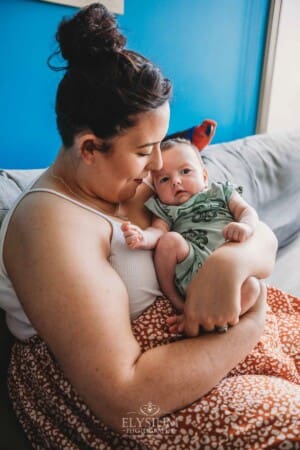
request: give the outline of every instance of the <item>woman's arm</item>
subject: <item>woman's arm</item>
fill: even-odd
[[[185,332],[190,336],[198,336],[199,324],[207,330],[211,330],[218,326],[222,326],[227,323],[235,326],[239,319],[241,287],[244,281],[251,276],[261,279],[268,277],[274,268],[277,248],[277,239],[271,230],[260,221],[253,235],[247,240],[241,243],[228,242],[212,253],[190,283],[187,293],[184,311],[185,319]]]
[[[140,406],[151,400],[160,407],[162,413],[173,411],[189,404],[206,393],[222,379],[227,373],[251,351],[263,331],[265,296],[263,291],[256,308],[244,315],[239,324],[224,335],[209,335],[158,347],[143,353],[132,333],[129,317],[128,297],[124,284],[108,262],[111,229],[109,224],[92,213],[80,210],[75,206],[61,201],[53,196],[39,198],[39,193],[24,199],[17,209],[10,225],[5,246],[5,264],[27,315],[35,328],[50,348],[65,374],[79,394],[94,413],[106,423],[116,429],[121,430],[123,417],[130,411],[138,411]]]

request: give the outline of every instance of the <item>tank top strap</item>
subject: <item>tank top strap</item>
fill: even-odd
[[[54,190],[46,188],[33,188],[24,193],[25,194],[21,197],[19,201],[27,195],[31,193],[38,192],[43,192],[52,194],[64,199],[84,209],[96,214],[97,215],[109,221],[110,222],[118,222],[117,220],[107,214],[104,213],[98,210],[76,200],[66,195]]]

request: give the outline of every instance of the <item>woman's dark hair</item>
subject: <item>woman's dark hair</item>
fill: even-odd
[[[94,3],[83,9],[70,19],[63,19],[58,28],[56,38],[60,47],[60,52],[67,63],[65,74],[58,87],[56,101],[56,108],[57,124],[63,143],[67,147],[71,146],[77,133],[89,128],[97,137],[108,140],[135,124],[135,115],[154,109],[162,105],[171,97],[171,82],[165,78],[157,67],[141,55],[133,51],[125,49],[126,38],[119,32],[115,18],[102,4]],[[51,58],[59,52],[55,52],[48,60],[49,66],[55,70],[62,70],[50,64]],[[110,143],[106,142],[100,151],[107,151]]]

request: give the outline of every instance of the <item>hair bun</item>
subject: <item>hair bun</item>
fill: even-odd
[[[118,29],[115,17],[100,3],[93,3],[80,11],[70,19],[63,19],[57,31],[56,38],[60,46],[62,56],[68,61],[69,66],[80,65],[88,65],[99,64],[99,59],[111,54],[121,52],[126,43],[126,38],[122,35]]]

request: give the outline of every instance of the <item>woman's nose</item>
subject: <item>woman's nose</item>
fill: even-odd
[[[149,170],[159,170],[162,168],[163,164],[161,151],[160,147],[160,143],[159,145],[155,146],[154,150],[153,148],[152,156],[151,160],[149,164]]]

